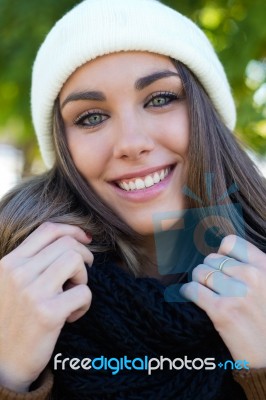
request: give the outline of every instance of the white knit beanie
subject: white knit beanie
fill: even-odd
[[[224,70],[207,37],[191,20],[156,0],[84,0],[76,6],[59,20],[48,34],[40,48],[33,67],[31,99],[32,115],[34,125],[43,159],[48,168],[52,167],[55,158],[52,137],[52,116],[54,103],[62,87],[70,75],[81,65],[99,56],[121,51],[147,51],[171,57],[184,63],[196,75],[208,94],[221,118],[230,129],[234,128],[236,116],[234,103]]]

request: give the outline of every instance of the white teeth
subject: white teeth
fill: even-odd
[[[161,181],[166,178],[170,171],[170,168],[165,168],[167,169],[156,172],[152,175],[148,175],[144,178],[138,178],[133,181],[134,180],[127,182],[122,181],[118,182],[118,186],[122,189],[126,191],[130,191],[142,189],[150,187],[160,182]]]
[[[134,182],[132,180],[131,182],[130,180],[129,185],[130,190],[135,190],[136,188],[136,186]]]
[[[135,180],[135,183],[136,189],[141,189],[145,188],[145,184],[143,180],[139,178]]]
[[[156,172],[153,177],[154,184],[155,183],[159,183],[160,181],[160,177],[158,173]]]
[[[123,182],[124,186],[124,188],[127,192],[128,191],[130,190],[129,185],[125,182]]]
[[[145,177],[144,181],[145,183],[145,187],[150,187],[154,185],[154,181],[152,177],[150,175],[146,177]]]

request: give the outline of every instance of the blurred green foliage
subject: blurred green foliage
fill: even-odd
[[[162,2],[178,10],[194,20],[205,32],[212,42],[224,66],[232,87],[238,110],[238,118],[237,133],[248,145],[259,153],[266,154],[266,96],[262,89],[266,87],[266,0],[163,0]],[[29,0],[25,1],[15,0],[0,0],[0,52],[1,56],[0,73],[0,141],[10,143],[22,149],[26,155],[26,164],[25,169],[29,171],[33,160],[38,156],[37,144],[33,134],[30,113],[30,90],[31,68],[38,48],[45,36],[57,19],[79,1],[75,0],[56,1],[52,0]],[[253,68],[253,76],[247,80],[246,69],[251,60],[258,60],[257,70]],[[260,102],[254,103],[254,95],[260,88]],[[254,74],[259,75],[260,79],[254,78]]]

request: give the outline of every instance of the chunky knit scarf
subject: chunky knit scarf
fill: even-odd
[[[206,314],[192,303],[166,302],[164,296],[165,287],[157,280],[152,278],[135,278],[122,270],[114,262],[110,261],[96,263],[88,270],[89,282],[93,297],[91,307],[84,317],[74,323],[65,325],[57,343],[51,363],[51,369],[54,365],[54,355],[62,353],[61,359],[66,357],[82,359],[87,358],[93,359],[103,357],[109,359],[113,357],[117,359],[127,356],[128,361],[139,357],[143,360],[154,357],[160,359],[160,356],[171,359],[189,359],[214,357],[216,364],[230,358],[230,354]],[[54,398],[62,400],[142,400],[172,400],[242,400],[246,398],[241,388],[233,379],[230,371],[217,366],[214,370],[198,369],[170,369],[168,363],[164,362],[164,368],[155,370],[149,375],[147,370],[136,369],[142,365],[140,360],[135,363],[135,368],[130,370],[125,367],[115,374],[111,369],[72,369],[67,362],[64,370],[60,363],[54,371],[55,377]],[[194,365],[200,366],[200,361]],[[98,360],[97,366],[102,362]]]

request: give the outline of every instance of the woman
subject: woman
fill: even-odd
[[[235,108],[223,69],[205,35],[187,18],[154,0],[85,0],[63,17],[50,32],[38,53],[33,70],[32,93],[32,115],[42,155],[49,171],[15,188],[1,203],[0,323],[1,327],[0,365],[1,399],[45,399],[49,397],[64,399],[264,399],[266,392],[266,327],[264,279],[266,275],[265,214],[266,191],[264,181],[231,134],[235,121]]]

